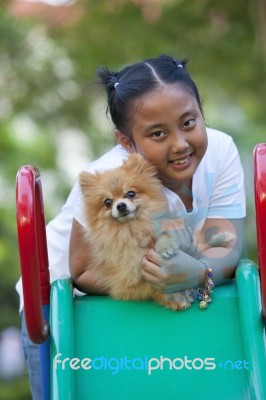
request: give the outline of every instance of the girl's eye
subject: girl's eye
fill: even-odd
[[[184,126],[185,128],[189,128],[194,127],[196,122],[195,118],[192,118],[188,119],[186,122],[185,120]]]
[[[105,208],[110,208],[112,206],[113,202],[111,199],[108,198],[104,200],[104,205],[107,207]]]
[[[162,131],[157,131],[152,133],[152,137],[156,139],[160,139],[166,136],[166,133]]]
[[[130,199],[134,199],[136,196],[136,192],[134,191],[128,191],[125,196],[126,197]]]

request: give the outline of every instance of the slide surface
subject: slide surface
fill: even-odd
[[[67,280],[59,280],[52,285],[51,300],[51,345],[52,399],[64,398],[83,400],[87,399],[98,400],[109,398],[120,400],[143,399],[168,399],[179,398],[203,400],[207,398],[221,400],[266,399],[266,349],[261,308],[260,285],[257,268],[249,260],[242,260],[237,271],[236,282],[220,287],[215,288],[212,303],[204,310],[200,310],[197,302],[186,312],[176,312],[165,309],[151,302],[125,302],[115,301],[107,297],[95,296],[73,297],[71,283]]]

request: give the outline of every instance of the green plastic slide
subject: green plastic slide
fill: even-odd
[[[261,400],[266,399],[266,343],[261,310],[260,283],[256,266],[247,260],[243,260],[238,267],[235,282],[215,289],[212,303],[204,310],[199,309],[198,304],[194,304],[191,309],[184,312],[176,312],[165,309],[152,302],[119,302],[106,297],[95,296],[73,297],[71,282],[67,280],[58,280],[52,285],[50,322],[51,328],[51,353],[52,399],[101,400],[105,399],[128,400],[156,399],[239,400],[248,399]]]

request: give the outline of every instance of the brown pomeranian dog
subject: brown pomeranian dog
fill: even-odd
[[[153,220],[167,211],[167,202],[162,190],[162,186],[156,175],[156,169],[147,162],[141,155],[134,153],[120,167],[100,173],[81,172],[80,177],[80,186],[84,201],[85,220],[89,227],[86,237],[89,242],[90,253],[88,259],[93,270],[97,281],[104,284],[111,296],[116,299],[138,301],[152,299],[157,303],[173,310],[183,310],[188,308],[193,300],[190,290],[168,294],[164,294],[143,279],[141,273],[141,259],[154,244],[154,240],[158,239],[154,249],[167,259],[171,256],[176,243],[171,243],[171,236],[167,244],[168,237],[155,232]],[[166,249],[169,243],[169,251]]]
[[[94,174],[87,172],[80,173],[80,186],[84,201],[85,218],[89,229],[85,237],[89,244],[90,252],[88,256],[90,270],[93,270],[96,281],[104,285],[112,297],[116,299],[137,301],[153,299],[157,303],[173,310],[186,310],[194,300],[194,290],[188,290],[165,294],[155,288],[143,279],[141,273],[141,262],[148,249],[154,246],[155,250],[165,259],[169,258],[174,255],[179,247],[173,226],[163,229],[161,223],[167,214],[167,202],[162,190],[162,186],[156,175],[156,169],[145,160],[141,155],[134,153],[119,167],[102,173],[98,172]],[[229,247],[235,239],[235,235],[230,232],[224,232],[213,236],[207,244],[200,233],[194,235],[197,250],[202,251],[211,247]],[[191,246],[195,246],[192,237]]]

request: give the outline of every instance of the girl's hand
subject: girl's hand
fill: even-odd
[[[194,258],[179,249],[175,255],[167,260],[162,257],[151,248],[142,260],[142,277],[148,282],[161,291],[168,293],[172,292],[200,286],[203,285],[206,275],[206,267],[203,262]]]
[[[203,245],[207,245],[207,249],[200,251],[191,241],[191,247],[189,251],[182,245],[171,258],[165,259],[151,248],[142,260],[142,275],[144,279],[158,289],[168,293],[176,291],[204,286],[206,281],[206,265],[213,270],[213,279],[216,286],[227,283],[234,277],[235,270],[238,262],[241,257],[243,246],[243,233],[244,229],[243,225],[244,219],[225,220],[219,219],[207,219],[205,224],[201,232],[201,242],[203,238]],[[224,232],[230,232],[235,238],[229,246],[221,247],[215,243],[211,243],[211,247],[208,246],[212,238],[212,234],[221,234]],[[190,241],[186,239],[186,243]]]

